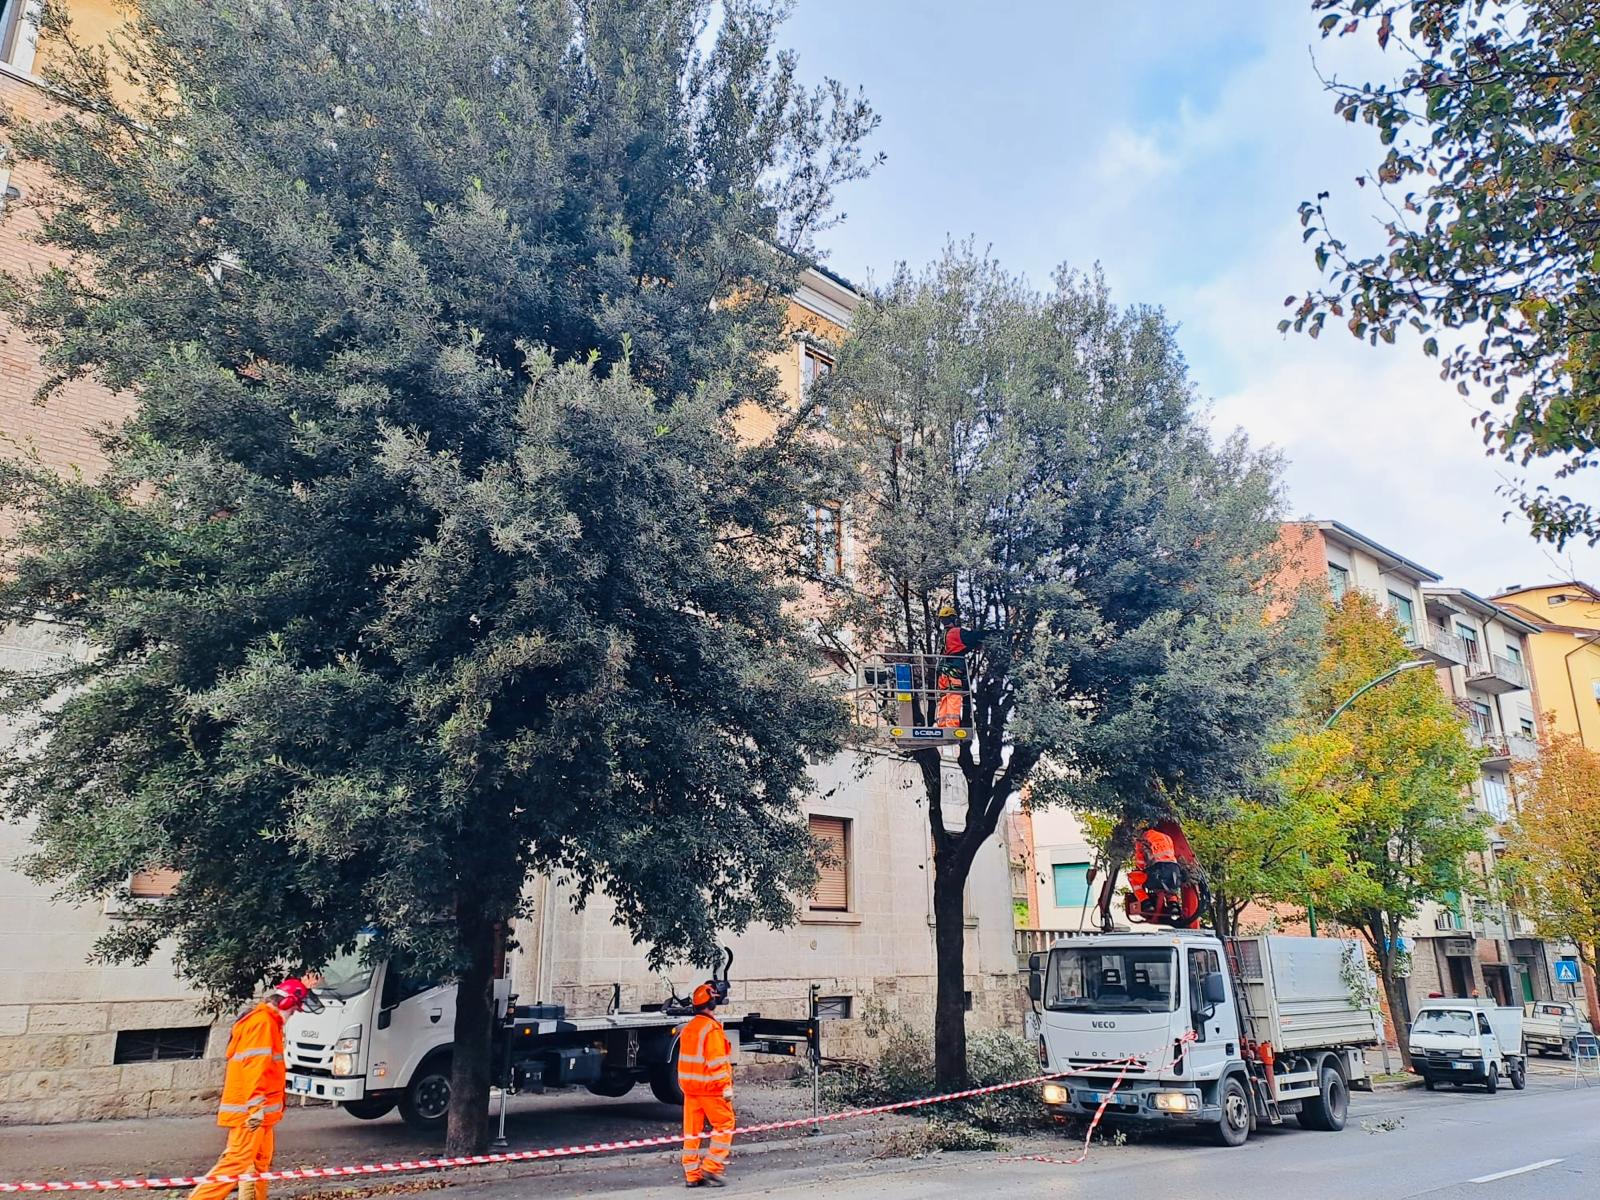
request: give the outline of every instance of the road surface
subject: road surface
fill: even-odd
[[[1228,1149],[1186,1139],[1167,1138],[1095,1147],[1081,1167],[1018,1161],[987,1153],[942,1154],[919,1160],[877,1159],[807,1163],[803,1148],[735,1158],[725,1194],[836,1200],[972,1200],[992,1196],[1061,1196],[1097,1200],[1112,1193],[1240,1200],[1422,1200],[1539,1200],[1600,1195],[1600,1085],[1574,1088],[1570,1077],[1540,1072],[1524,1092],[1443,1091],[1431,1094],[1418,1089],[1354,1094],[1348,1129],[1338,1135],[1305,1131],[1296,1126],[1257,1133],[1244,1148]],[[683,1194],[668,1156],[542,1177],[478,1183],[450,1189],[452,1200],[520,1200],[536,1190],[540,1198],[601,1196],[660,1197]],[[1025,1148],[1070,1157],[1074,1148],[1062,1138],[1047,1146],[1031,1140]]]

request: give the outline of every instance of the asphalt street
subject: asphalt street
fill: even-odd
[[[911,1200],[1005,1195],[1098,1197],[1136,1185],[1137,1195],[1227,1200],[1415,1200],[1524,1200],[1600,1196],[1600,1083],[1576,1087],[1566,1066],[1538,1064],[1525,1092],[1388,1090],[1354,1094],[1348,1128],[1338,1135],[1305,1131],[1296,1126],[1258,1132],[1242,1149],[1225,1149],[1193,1137],[1163,1135],[1095,1143],[1086,1162],[1076,1166],[1020,1160],[1025,1153],[1070,1158],[1079,1146],[1063,1134],[1020,1139],[1011,1153],[943,1153],[920,1158],[892,1157],[885,1136],[916,1126],[915,1120],[839,1124],[822,1137],[736,1145],[727,1193],[783,1197],[827,1193],[831,1199]],[[450,1200],[514,1200],[615,1195],[662,1197],[684,1194],[674,1152],[653,1152],[422,1176],[275,1186],[275,1194],[298,1193],[335,1200],[445,1188]],[[207,1121],[185,1119],[0,1130],[0,1178],[101,1178],[141,1166],[208,1158],[217,1134]],[[658,1131],[672,1111],[647,1102],[589,1102],[553,1096],[519,1107],[512,1145],[542,1145]],[[288,1126],[279,1165],[372,1160],[419,1150],[396,1122],[358,1123],[332,1112],[305,1113]],[[771,1089],[750,1107],[770,1110],[804,1109],[796,1088]]]
[[[1442,1091],[1431,1095],[1419,1089],[1355,1094],[1347,1130],[1337,1134],[1307,1132],[1295,1125],[1256,1134],[1242,1149],[1226,1149],[1188,1138],[1160,1137],[1123,1145],[1096,1145],[1082,1166],[1029,1162],[994,1153],[943,1154],[912,1160],[875,1158],[808,1162],[803,1148],[735,1158],[727,1193],[796,1198],[825,1192],[830,1199],[913,1200],[1007,1195],[1097,1197],[1113,1193],[1226,1200],[1415,1200],[1547,1200],[1600,1195],[1600,1085],[1574,1087],[1570,1077],[1540,1073],[1525,1092]],[[517,1200],[535,1192],[542,1198],[615,1194],[646,1197],[683,1194],[668,1156],[650,1156],[650,1160],[542,1177],[471,1184],[450,1190],[463,1200]],[[1048,1146],[1032,1140],[1021,1150],[1070,1157],[1075,1147],[1061,1137]]]

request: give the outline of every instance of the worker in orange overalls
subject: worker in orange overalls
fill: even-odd
[[[967,715],[968,683],[967,654],[973,647],[975,639],[962,626],[954,605],[944,604],[937,613],[943,631],[943,650],[936,675],[936,681],[939,692],[936,704],[935,727],[954,729],[970,723]]]
[[[1164,832],[1154,828],[1146,830],[1140,835],[1145,869],[1148,881],[1148,890],[1166,893],[1170,896],[1178,896],[1182,890],[1182,873],[1178,863],[1175,845],[1172,838]]]
[[[699,985],[690,996],[695,1013],[680,1035],[678,1077],[684,1097],[684,1143],[682,1160],[687,1187],[725,1187],[723,1176],[730,1153],[735,1119],[732,1103],[732,1049],[721,1023],[713,1014],[721,998],[717,987],[710,982]],[[701,1136],[707,1123],[711,1128],[709,1149],[702,1160],[700,1149]]]
[[[270,1170],[274,1145],[274,1127],[283,1117],[286,1089],[283,1024],[286,1018],[302,1009],[314,1013],[322,1011],[322,1003],[300,978],[287,978],[235,1023],[230,1034],[218,1125],[229,1130],[227,1146],[208,1176],[234,1176]],[[268,1188],[264,1179],[245,1184],[221,1181],[201,1183],[190,1195],[190,1200],[225,1200],[238,1188],[244,1200],[266,1200]]]

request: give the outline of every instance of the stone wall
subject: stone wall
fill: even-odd
[[[189,1001],[134,1002],[19,1004],[0,1005],[0,1125],[213,1111],[220,1092],[229,1023],[214,1024]],[[205,1059],[116,1064],[114,1060],[118,1031],[202,1026],[211,1025]]]

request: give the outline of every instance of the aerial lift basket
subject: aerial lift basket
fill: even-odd
[[[861,665],[853,694],[857,721],[871,730],[876,738],[904,750],[919,750],[963,743],[973,737],[970,697],[965,657],[917,653],[887,653]]]

